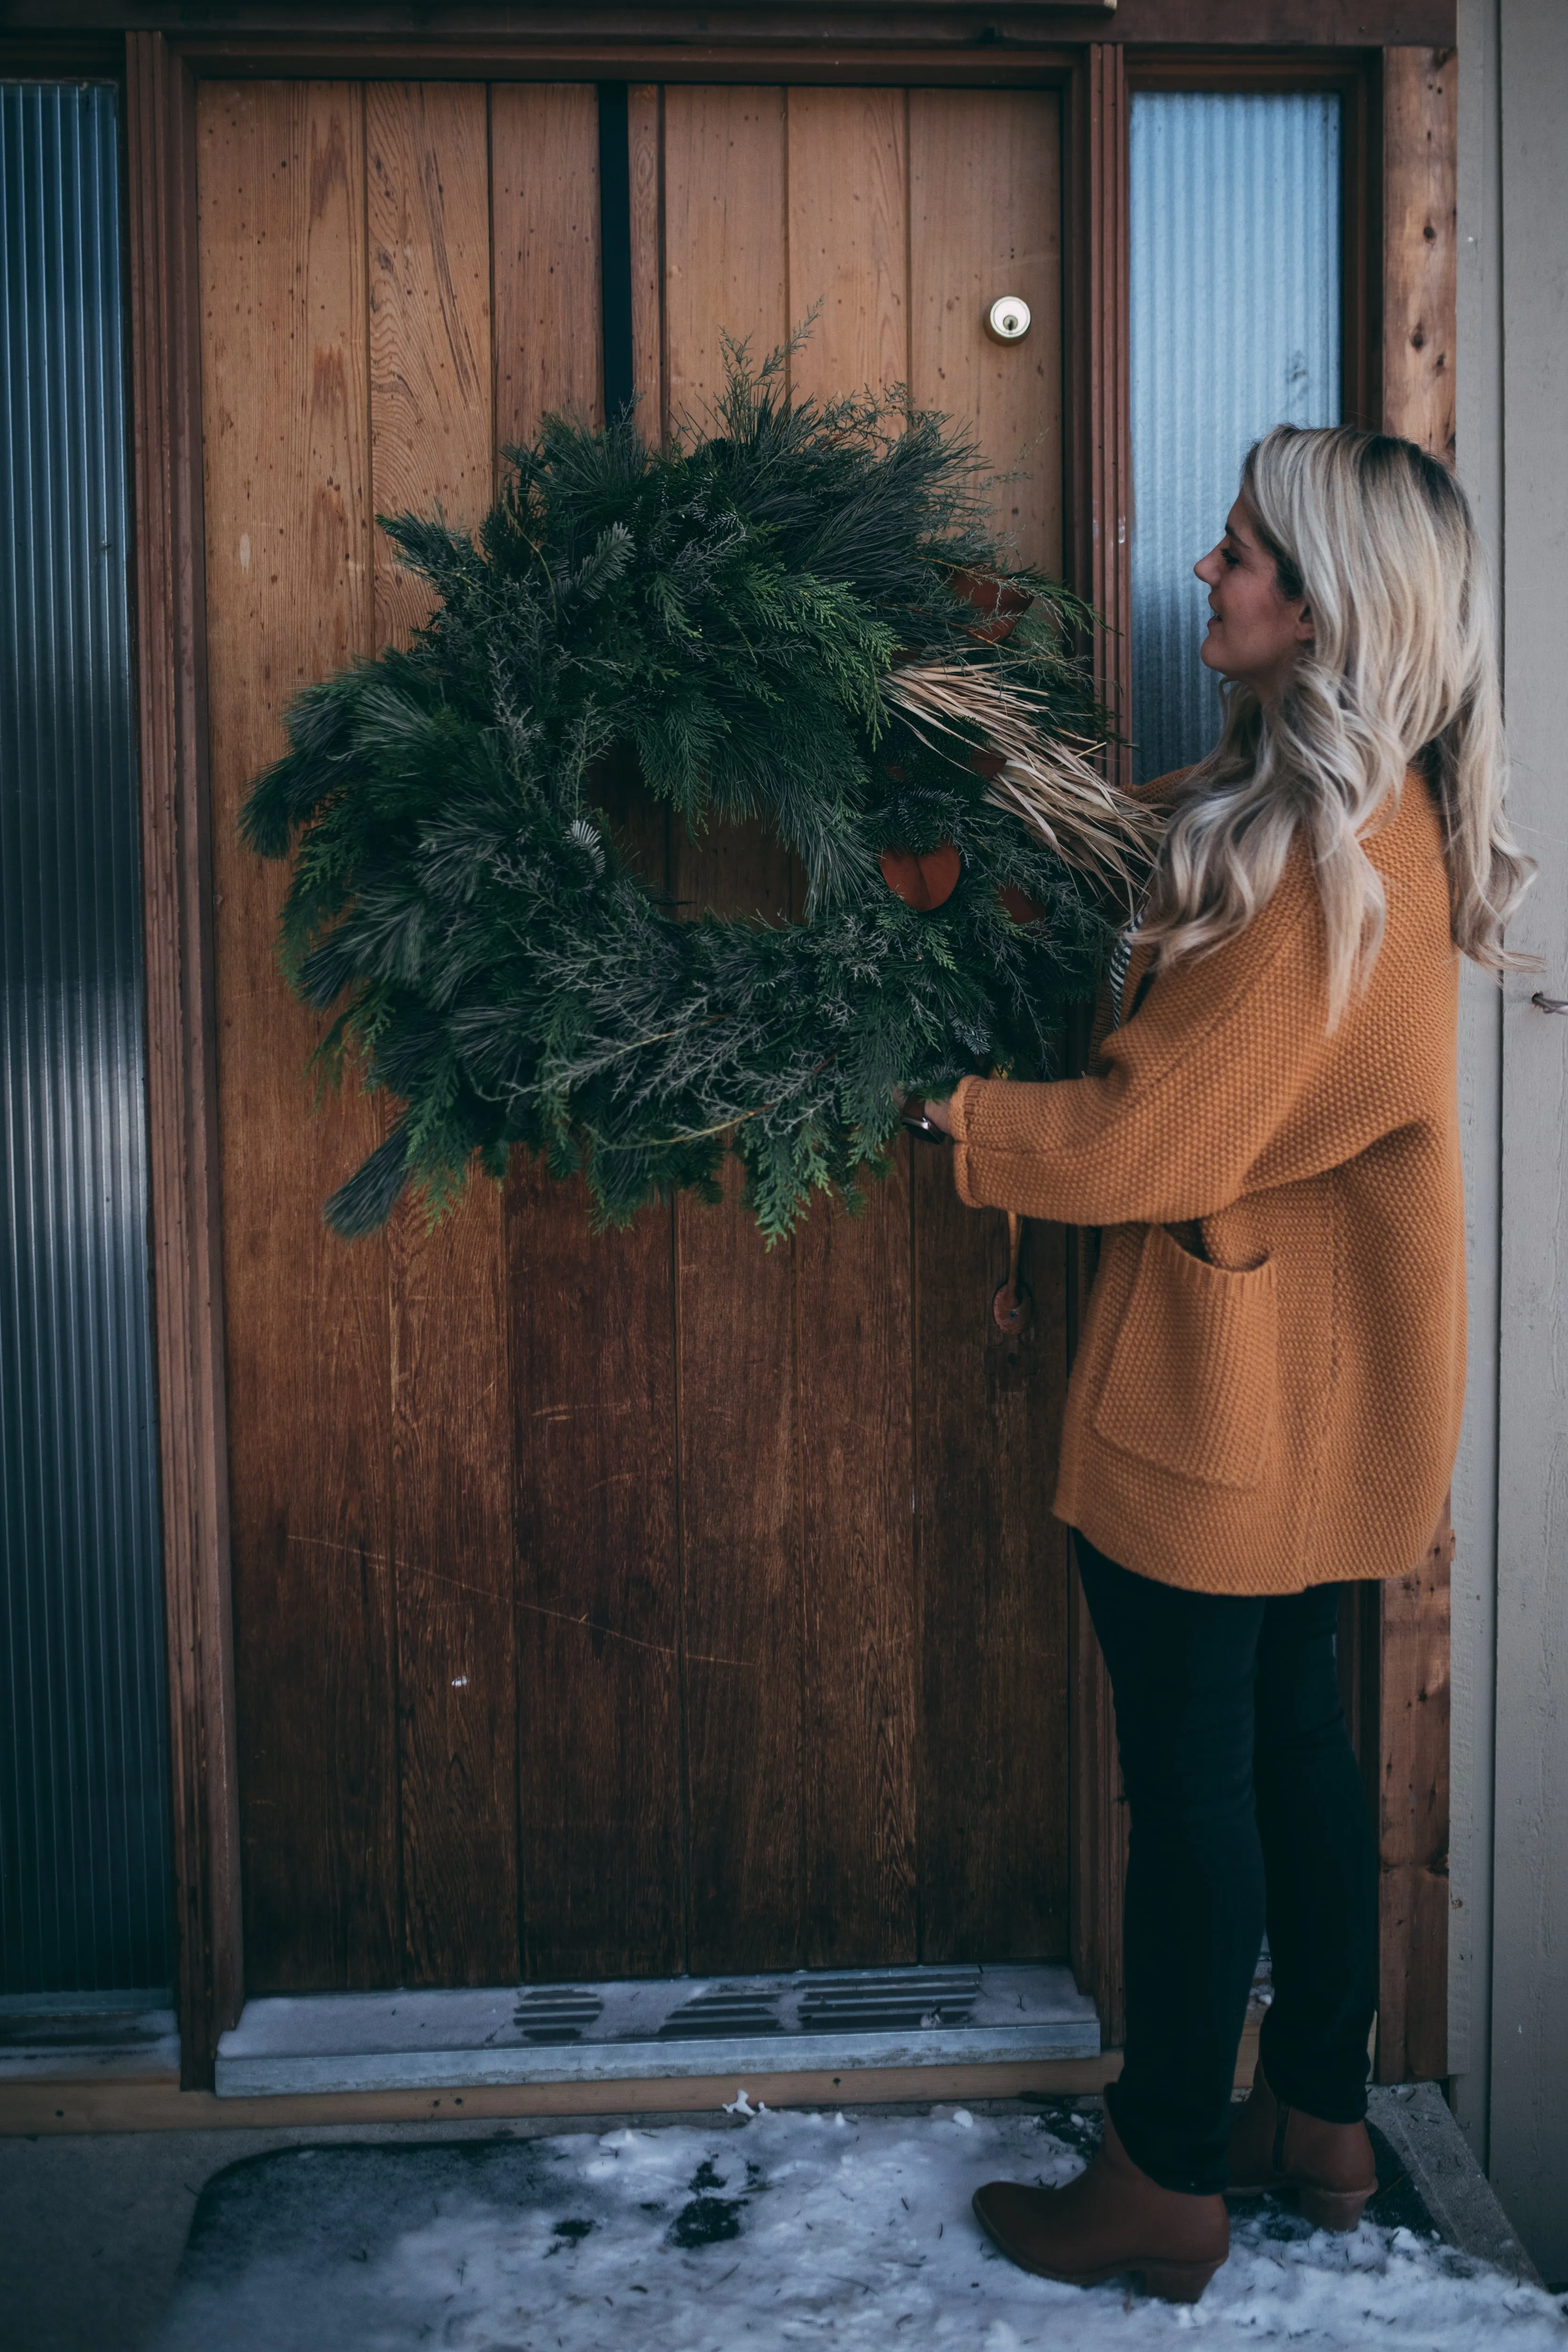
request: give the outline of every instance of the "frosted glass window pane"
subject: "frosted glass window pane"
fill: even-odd
[[[130,1993],[153,2003],[173,1980],[174,1953],[163,1621],[150,1285],[141,836],[129,582],[131,493],[122,299],[119,99],[108,85],[0,83],[0,2019],[18,1997]]]
[[[1133,489],[1131,635],[1133,771],[1141,782],[1194,761],[1213,743],[1220,719],[1216,681],[1197,656],[1207,616],[1206,592],[1190,567],[1219,537],[1247,446],[1274,423],[1333,424],[1341,415],[1341,100],[1333,94],[1148,93],[1134,94],[1131,122],[1131,407]]]

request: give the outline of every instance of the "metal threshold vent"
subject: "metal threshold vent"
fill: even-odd
[[[254,2000],[219,2045],[216,2084],[221,2095],[669,2078],[735,2074],[844,2073],[864,2068],[1097,2057],[1101,2044],[1094,2006],[1063,1966],[1046,1963],[1006,1967],[914,1968],[707,1979],[681,1979],[484,1990],[327,1995]]]
[[[26,1996],[0,1999],[0,2084],[25,2079],[69,2077],[102,2079],[178,2074],[180,2048],[176,2021],[166,1990],[153,1989],[111,1994]]]

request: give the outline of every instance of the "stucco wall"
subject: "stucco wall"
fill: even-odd
[[[1480,983],[1467,992],[1462,1074],[1471,1231],[1472,1352],[1469,1404],[1457,1487],[1451,2058],[1456,2110],[1546,2278],[1568,2279],[1568,1192],[1562,1149],[1568,1113],[1568,1023],[1531,1006],[1533,991],[1568,998],[1568,10],[1560,0],[1460,0],[1459,464],[1493,548],[1502,610],[1505,683],[1514,765],[1513,824],[1542,870],[1511,941],[1541,959],[1538,971],[1510,975],[1500,997]]]

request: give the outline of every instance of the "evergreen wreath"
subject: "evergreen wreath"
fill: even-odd
[[[1100,722],[1077,653],[1087,614],[1059,585],[1009,571],[984,514],[976,452],[939,418],[863,395],[819,404],[787,394],[782,352],[754,369],[735,347],[710,430],[647,446],[631,415],[602,430],[552,417],[531,446],[504,452],[513,472],[474,540],[412,515],[382,523],[439,601],[407,650],[389,649],[304,690],[287,713],[288,752],[256,782],[241,817],[245,838],[266,857],[295,856],[280,926],[284,972],[310,1006],[339,1011],[316,1058],[333,1078],[348,1065],[405,1106],[385,1139],[327,1203],[328,1223],[347,1237],[378,1228],[411,1183],[437,1216],[478,1164],[498,1180],[517,1144],[587,1180],[600,1222],[626,1223],[647,1200],[690,1185],[711,1199],[726,1149],[744,1163],[746,1199],[769,1239],[787,1234],[816,1189],[837,1185],[853,1209],[858,1171],[879,1166],[898,1126],[900,1090],[938,1094],[973,1068],[1044,1075],[1065,1004],[1089,992],[1147,859],[1146,821],[1089,764]],[[609,767],[632,756],[648,790],[698,836],[710,821],[766,816],[804,870],[804,920],[686,919],[645,881],[601,803]]]

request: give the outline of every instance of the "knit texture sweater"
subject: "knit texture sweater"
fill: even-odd
[[[1269,904],[1221,949],[1148,976],[1152,949],[1135,943],[1125,991],[1126,1019],[1113,1031],[1102,995],[1088,1076],[1040,1085],[967,1078],[951,1102],[956,1186],[963,1202],[1105,1230],[1069,1384],[1055,1512],[1126,1569],[1173,1585],[1226,1594],[1283,1594],[1320,1581],[1404,1574],[1416,1562],[1439,1520],[1458,1444],[1464,1381],[1465,1287],[1457,1078],[1458,971],[1438,815],[1425,782],[1412,772],[1394,814],[1365,845],[1387,895],[1386,929],[1369,984],[1328,1032],[1326,933],[1308,848],[1299,841]]]

